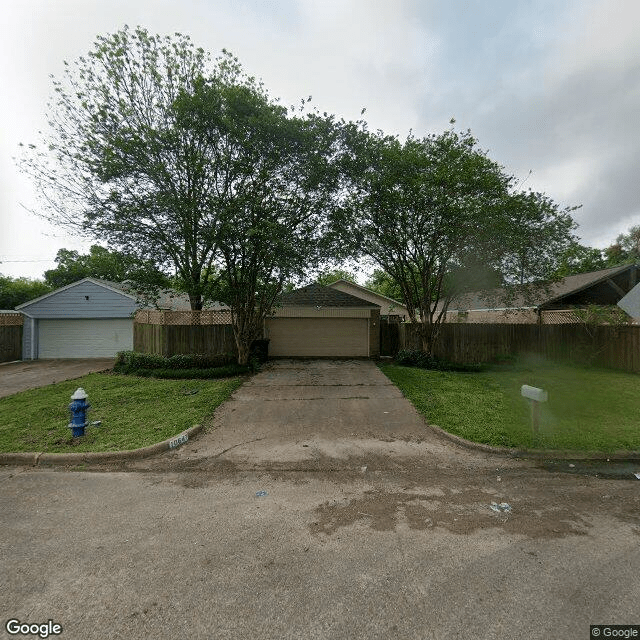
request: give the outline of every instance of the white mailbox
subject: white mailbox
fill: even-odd
[[[546,402],[548,399],[548,395],[545,390],[527,385],[522,385],[521,390],[521,395],[526,398],[533,400],[537,402]]]

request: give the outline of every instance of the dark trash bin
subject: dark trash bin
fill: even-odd
[[[268,339],[257,339],[252,342],[250,346],[250,358],[255,357],[259,363],[266,363],[268,359],[268,347],[270,340]]]

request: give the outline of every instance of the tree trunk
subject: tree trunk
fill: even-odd
[[[246,365],[249,363],[250,351],[250,346],[254,339],[259,336],[255,326],[255,320],[252,316],[252,312],[248,313],[242,309],[238,309],[233,314],[233,327],[235,340],[238,353],[238,365]]]
[[[236,337],[236,343],[238,351],[238,365],[247,365],[249,360],[250,346],[246,341],[241,340]]]
[[[189,294],[191,310],[201,311],[203,306],[203,302],[201,294],[195,295]]]
[[[428,356],[432,357],[435,344],[435,328],[432,322],[423,322],[418,325],[420,334],[422,349]]]

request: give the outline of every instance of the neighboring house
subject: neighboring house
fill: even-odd
[[[409,317],[407,309],[405,305],[398,301],[377,293],[371,290],[352,282],[342,279],[328,285],[332,288],[354,296],[369,302],[380,306],[380,310],[381,318],[393,319],[396,318],[402,321],[407,321]]]
[[[278,305],[265,323],[265,337],[269,339],[269,356],[280,357],[378,357],[380,336],[380,306],[336,289],[314,284],[281,295]]]
[[[640,282],[640,268],[636,265],[626,265],[567,277],[535,292],[532,300],[516,292],[505,304],[506,291],[502,289],[474,292],[460,296],[452,301],[447,312],[446,322],[495,323],[531,323],[542,322],[546,323],[569,322],[577,320],[570,310],[593,305],[614,307]]]
[[[178,311],[188,311],[190,307],[188,295],[172,291],[163,291],[153,305],[140,300],[127,284],[110,282],[93,278],[85,278],[18,306],[16,310],[24,315],[22,359],[113,357],[119,351],[133,349],[133,316],[137,310],[150,308]]]

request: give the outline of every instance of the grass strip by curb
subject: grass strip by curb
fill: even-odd
[[[100,373],[95,373],[83,377],[16,394],[0,399],[0,452],[15,453],[39,451],[49,453],[112,452],[139,449],[164,441],[202,422],[243,383],[243,378],[236,377],[213,380],[166,380]],[[91,409],[88,415],[88,422],[101,421],[100,426],[88,426],[83,439],[73,439],[68,427],[70,395],[80,386],[87,392]]]
[[[497,447],[527,450],[546,450],[613,453],[624,451],[637,452],[640,448],[640,431],[637,426],[637,417],[640,413],[640,375],[603,369],[543,363],[475,373],[446,372],[418,369],[390,364],[381,364],[380,368],[414,405],[430,424],[436,424],[449,433],[466,440]],[[540,437],[535,442],[532,434],[529,402],[519,394],[522,383],[543,388],[549,391],[549,402],[540,406]]]

